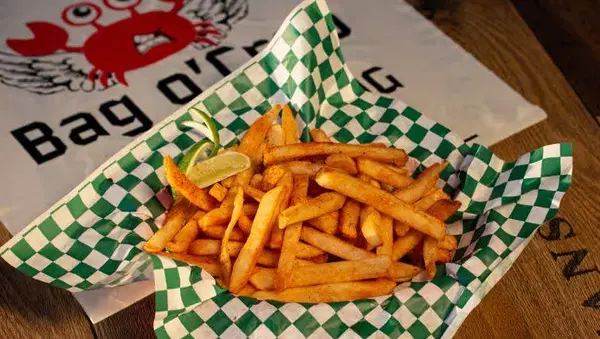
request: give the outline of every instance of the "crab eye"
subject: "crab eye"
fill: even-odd
[[[134,8],[140,4],[142,0],[103,0],[104,4],[109,8],[115,10],[126,10]]]
[[[96,5],[92,3],[78,3],[69,6],[65,8],[62,14],[62,19],[68,24],[75,26],[81,26],[89,24],[95,22],[101,15],[101,9]]]

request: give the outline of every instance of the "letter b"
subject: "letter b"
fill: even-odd
[[[35,160],[38,165],[57,157],[65,153],[67,148],[67,146],[57,137],[53,135],[53,131],[47,124],[40,122],[34,122],[27,125],[11,131],[11,133],[30,155]],[[28,137],[27,134],[31,135]]]

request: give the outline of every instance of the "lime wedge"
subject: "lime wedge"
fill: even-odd
[[[189,170],[197,163],[204,160],[209,158],[212,154],[213,144],[209,139],[203,139],[192,146],[180,161],[178,165],[179,170],[187,175]]]
[[[215,146],[212,150],[211,156],[216,155],[220,146],[220,139],[217,127],[213,119],[203,112],[194,107],[190,107],[190,112],[194,112],[200,117],[201,121],[191,120],[183,122],[183,125],[197,130],[210,139]]]
[[[250,160],[246,155],[236,152],[227,152],[208,159],[198,163],[190,168],[186,175],[195,185],[201,188],[207,187],[226,178],[241,172],[250,167]]]

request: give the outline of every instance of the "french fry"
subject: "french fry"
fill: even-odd
[[[167,245],[166,247],[169,252],[186,252],[189,246],[194,239],[198,236],[199,230],[197,223],[198,219],[202,217],[206,212],[198,210],[187,222],[183,228],[179,231]]]
[[[379,229],[382,242],[380,253],[378,251],[378,255],[383,255],[392,258],[393,246],[393,219],[386,215],[381,215],[381,221]]]
[[[363,203],[371,206],[380,212],[389,215],[395,219],[409,224],[414,228],[439,240],[445,236],[445,224],[439,220],[423,212],[418,210],[389,193],[376,188],[369,184],[338,171],[334,171],[322,170],[317,174],[316,179],[317,183],[321,186],[335,191]]]
[[[410,226],[404,223],[397,220],[393,220],[394,228],[394,232],[396,236],[401,237],[407,234],[410,230],[411,229]]]
[[[290,144],[294,144],[299,142],[298,133],[298,127],[294,115],[291,110],[288,104],[283,106],[282,119],[282,124],[284,139],[286,145]]]
[[[252,220],[242,211],[238,220],[238,224],[239,228],[246,234],[250,234],[252,225]]]
[[[302,222],[291,225],[285,230],[283,240],[282,248],[276,273],[274,286],[276,290],[282,290],[287,287],[290,275],[294,266],[296,253],[297,250],[302,228]],[[309,179],[307,175],[293,176],[293,189],[291,195],[291,204],[294,205],[302,203],[306,200]]]
[[[408,169],[406,168],[400,168],[393,165],[387,164],[386,165],[392,170],[393,170],[402,175],[410,176],[410,173]]]
[[[379,225],[381,224],[381,216],[379,212],[370,206],[366,206],[361,210],[360,219],[361,232],[365,238],[368,244],[372,247],[376,247],[382,244],[382,238],[380,235]]]
[[[244,200],[244,192],[240,187],[237,191],[230,220],[226,228],[226,230],[221,243],[221,250],[219,256],[219,260],[222,266],[221,268],[222,272],[223,279],[228,286],[230,278],[231,270],[231,261],[228,249],[228,245],[229,239],[234,228],[242,212]]]
[[[423,259],[425,267],[426,275],[428,279],[433,279],[436,273],[436,264],[435,262],[437,258],[438,242],[436,239],[429,237],[425,237],[423,244],[423,250],[422,248],[423,255]]]
[[[273,124],[270,129],[267,135],[267,145],[271,147],[274,146],[280,146],[285,144],[284,136],[284,132],[282,126],[278,124]]]
[[[359,260],[374,257],[375,254],[354,246],[334,236],[319,231],[309,227],[303,227],[301,235],[302,240],[326,252],[346,260]]]
[[[263,172],[263,176],[262,189],[265,191],[272,190],[270,189],[274,188],[281,178],[286,172],[287,170],[280,166],[273,166],[268,168]]]
[[[213,239],[222,239],[224,235],[226,230],[226,226],[222,225],[212,225],[214,226],[209,226],[204,229],[201,229],[201,233],[207,237]],[[230,236],[230,239],[236,241],[243,241],[246,239],[246,235],[238,228],[234,228]]]
[[[218,201],[221,202],[224,200],[227,195],[228,189],[226,188],[222,185],[218,183],[215,183],[211,188],[208,193]]]
[[[245,194],[252,198],[258,202],[261,200],[265,193],[262,191],[249,185],[243,185],[241,186],[244,190]]]
[[[181,199],[177,199],[174,204],[174,205],[168,212],[163,226],[148,240],[144,246],[144,251],[151,253],[155,253],[163,250],[168,243],[172,240],[181,229],[190,215],[195,211],[192,205],[187,200]]]
[[[325,160],[325,164],[329,166],[343,171],[351,175],[356,175],[358,172],[356,164],[352,158],[346,155],[342,154],[333,154],[328,156]]]
[[[345,238],[352,239],[357,239],[357,230],[359,222],[359,218],[361,209],[359,203],[351,199],[347,199],[344,205],[341,210],[340,214],[339,225],[340,232]]]
[[[283,188],[282,197],[280,201],[279,212],[280,212],[288,207],[293,188],[293,178],[292,173],[286,172],[279,181],[277,185]],[[279,249],[282,247],[284,231],[276,226],[272,228],[271,237],[269,243],[269,247],[273,249]]]
[[[251,159],[252,168],[256,168],[263,160],[263,147],[261,146],[265,141],[267,134],[270,130],[273,123],[275,114],[281,110],[281,105],[274,105],[270,111],[258,119],[251,125],[238,146],[237,151],[246,155]],[[243,286],[239,286],[240,289]]]
[[[204,270],[212,276],[217,278],[221,276],[221,269],[218,261],[215,257],[199,256],[192,255],[183,253],[176,253],[160,252],[156,254],[176,260],[184,262],[201,267]]]
[[[235,178],[235,176],[230,176],[230,177],[223,179],[220,183],[226,188],[231,188],[233,185]]]
[[[451,216],[460,208],[461,204],[459,201],[443,200],[438,200],[426,211],[431,215],[438,219],[438,220],[445,221]]]
[[[236,186],[240,186],[249,185],[251,179],[254,173],[254,169],[251,167],[239,173],[235,176],[234,184],[232,185]]]
[[[392,194],[404,202],[409,203],[413,203],[418,200],[426,194],[430,189],[434,187],[437,180],[441,171],[446,167],[447,163],[445,162],[443,163],[437,163],[433,165],[428,168],[422,173],[419,176],[416,180],[406,187],[402,189],[400,189]]]
[[[359,172],[367,175],[381,182],[397,188],[402,188],[406,187],[412,183],[413,179],[406,175],[402,175],[387,164],[381,163],[377,161],[363,157],[358,157],[356,162]]]
[[[261,290],[275,290],[276,269],[272,268],[268,268],[256,267],[255,270],[250,277],[249,281],[256,289]]]
[[[388,272],[390,278],[397,282],[405,282],[410,280],[421,272],[421,268],[415,266],[400,262],[395,262],[391,264]]]
[[[252,297],[253,293],[254,293],[258,290],[255,288],[249,283],[247,283],[237,294],[238,296],[251,297]]]
[[[250,217],[254,217],[256,214],[258,208],[258,204],[252,203],[245,203],[243,209],[243,213]]]
[[[275,221],[275,217],[278,210],[283,189],[282,187],[277,187],[265,194],[259,205],[259,207],[252,226],[251,232],[248,238],[236,260],[233,266],[230,284],[230,291],[234,293],[238,292],[247,282],[252,271],[255,266],[262,251],[268,236]]]
[[[295,266],[301,267],[303,266],[307,266],[314,265],[315,263],[309,260],[296,258],[298,259],[295,260]]]
[[[358,299],[363,299],[382,295],[391,294],[397,284],[394,281],[386,279],[378,279],[373,281],[366,281],[350,282],[326,284],[306,287],[290,288],[280,292],[270,291],[257,291],[252,296],[257,299],[274,300],[284,302],[313,303],[319,303],[348,301]]]
[[[197,239],[189,246],[188,253],[193,255],[210,256],[218,255],[221,250],[221,241],[213,239]],[[279,259],[279,254],[276,252],[268,249],[264,249],[258,259],[257,264],[267,267],[276,267]],[[243,242],[229,240],[228,249],[230,257],[237,257],[244,244]]]
[[[328,262],[329,256],[327,253],[324,253],[324,254],[317,256],[306,259],[316,264],[320,264]]]
[[[284,228],[288,225],[307,220],[313,219],[340,209],[343,205],[346,199],[346,197],[338,193],[332,192],[328,192],[320,195],[303,203],[290,207],[283,211],[281,213],[279,217],[279,228]]]
[[[456,238],[453,235],[447,234],[446,235],[440,242],[439,240],[438,246],[439,248],[451,251],[455,251],[457,248],[457,242]]]
[[[438,248],[437,252],[436,253],[436,259],[435,261],[439,263],[447,263],[451,262],[452,258],[452,255],[450,251],[444,249]]]
[[[165,175],[170,186],[189,201],[193,204],[206,211],[213,209],[217,205],[217,201],[204,190],[198,187],[189,180],[178,168],[171,157],[168,154],[164,159],[163,164]]]
[[[379,182],[375,179],[374,179],[367,175],[363,173],[362,173],[358,175],[358,179],[362,180],[363,181],[369,183],[373,186],[377,188],[381,188],[381,186]]]
[[[403,150],[383,147],[374,147],[361,145],[330,143],[319,143],[312,142],[308,143],[300,143],[274,147],[265,152],[264,157],[264,163],[266,167],[274,164],[297,159],[324,155],[339,154],[344,154],[353,158],[362,156],[388,163],[393,163],[397,165],[404,165],[407,160],[407,155]]]
[[[327,254],[322,250],[316,247],[302,242],[297,242],[296,247],[295,254],[296,258],[307,259],[319,256],[325,254]]]
[[[250,181],[250,186],[251,186],[258,189],[262,188],[263,175],[257,173],[253,175]]]
[[[342,261],[329,263],[317,264],[309,266],[297,267],[293,270],[288,287],[297,287],[333,283],[355,281],[383,277],[388,275],[388,269],[392,263],[389,257],[381,256],[354,261]]]
[[[311,219],[307,221],[310,225],[326,233],[331,234],[336,234],[338,227],[339,215],[339,211],[333,211],[333,212],[326,214],[316,218]]]
[[[233,206],[226,206],[224,207],[220,207],[212,210],[208,212],[198,220],[198,227],[203,231],[207,228],[211,226],[218,225],[222,225],[226,223],[230,220],[233,210]]]
[[[264,175],[268,184],[275,185],[285,171],[291,172],[294,175],[307,175],[311,178],[315,177],[319,170],[321,170],[324,166],[323,164],[306,161],[290,161],[274,165],[269,167],[265,170]]]
[[[229,190],[227,195],[223,201],[221,202],[220,207],[228,207],[232,208],[233,204],[233,202],[237,193],[237,187],[233,186],[229,189]]]
[[[426,196],[417,201],[413,206],[414,207],[419,210],[426,211],[438,201],[444,199],[448,197],[442,190],[438,188],[434,188],[429,191]],[[394,231],[397,236],[401,237],[407,234],[410,229],[409,225],[397,220],[394,220]]]
[[[325,132],[324,132],[320,129],[311,129],[309,133],[313,142],[331,142],[331,139],[327,136]]]

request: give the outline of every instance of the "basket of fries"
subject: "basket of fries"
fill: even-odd
[[[2,258],[25,274],[58,287],[76,291],[117,286],[143,279],[144,270],[153,268],[156,291],[155,331],[158,338],[209,337],[333,337],[410,336],[418,338],[452,336],[463,320],[511,266],[540,225],[555,214],[571,180],[572,152],[570,144],[549,145],[526,154],[511,163],[503,161],[482,145],[466,145],[454,133],[400,101],[368,92],[355,80],[344,61],[331,13],[323,0],[306,0],[291,12],[266,48],[251,60],[118,153],[0,249]]]

